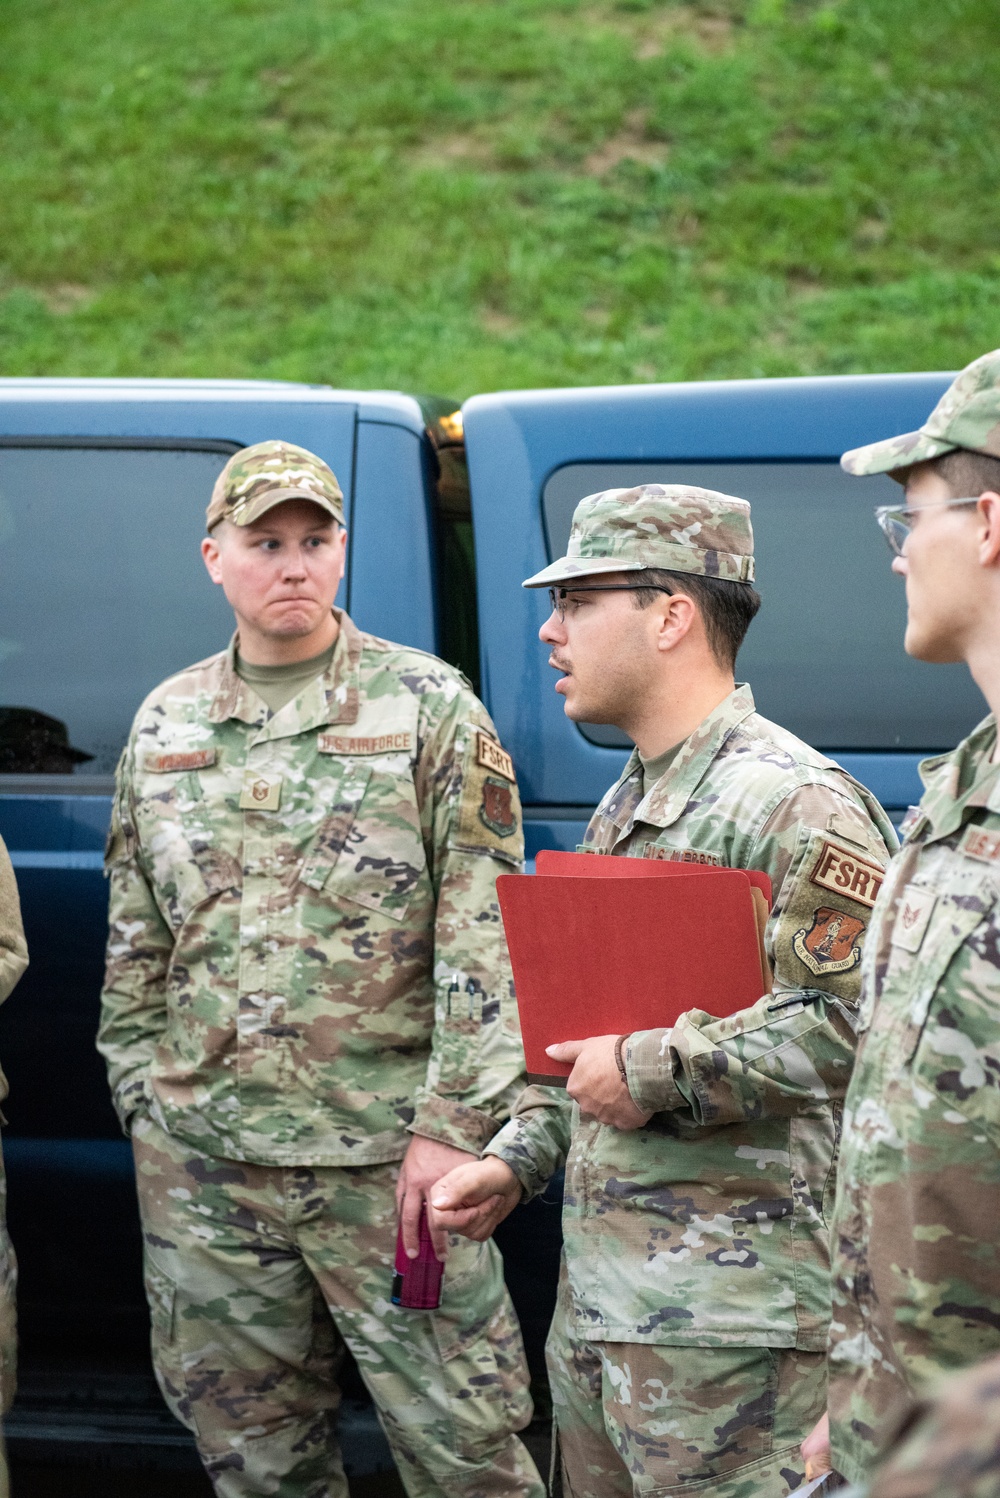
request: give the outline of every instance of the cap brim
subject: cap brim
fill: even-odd
[[[884,473],[893,475],[898,471],[909,470],[917,464],[936,458],[956,449],[955,443],[931,437],[922,430],[913,432],[848,451],[842,455],[840,462],[843,469],[854,476],[866,476]]]
[[[570,581],[575,578],[618,572],[645,570],[648,564],[640,561],[629,562],[613,558],[596,559],[563,557],[522,583],[523,588],[539,588]]]
[[[291,488],[269,491],[256,497],[242,506],[238,505],[234,507],[221,517],[238,526],[243,527],[254,523],[276,506],[291,500],[301,500],[309,502],[328,513],[338,524],[344,525],[343,511],[337,509],[331,501],[310,491]]]

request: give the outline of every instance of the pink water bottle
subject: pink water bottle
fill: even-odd
[[[392,1303],[401,1307],[428,1310],[439,1308],[444,1265],[435,1255],[426,1216],[426,1209],[422,1207],[419,1222],[419,1252],[415,1259],[409,1259],[404,1248],[401,1225],[397,1234],[395,1269],[391,1295]]]

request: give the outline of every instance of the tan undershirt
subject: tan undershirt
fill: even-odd
[[[643,796],[647,795],[656,783],[665,773],[679,753],[684,741],[680,742],[652,760],[647,760],[640,755],[640,759],[643,772]]]
[[[335,640],[323,653],[305,660],[273,666],[252,664],[244,660],[237,651],[235,662],[236,672],[266,704],[273,715],[295,698],[313,678],[326,672],[332,661],[339,641]]]

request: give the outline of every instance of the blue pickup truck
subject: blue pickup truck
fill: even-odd
[[[10,1177],[10,1226],[21,1261],[22,1390],[8,1426],[14,1457],[190,1465],[193,1449],[159,1404],[149,1371],[129,1145],[120,1136],[94,1046],[105,934],[106,891],[100,868],[115,764],[137,703],[165,675],[222,647],[232,627],[224,599],[206,580],[198,553],[206,498],[230,452],[264,438],[282,437],[318,452],[338,473],[346,498],[352,546],[341,600],[362,628],[435,652],[465,669],[488,706],[519,771],[529,857],[542,847],[574,848],[594,804],[619,772],[629,745],[614,729],[569,723],[537,637],[545,598],[519,583],[563,551],[575,502],[597,489],[646,481],[696,482],[752,501],[763,608],[738,663],[762,711],[841,761],[899,815],[919,794],[917,759],[954,743],[982,714],[981,700],[961,667],[930,669],[903,656],[904,599],[871,516],[875,505],[899,494],[888,478],[847,479],[836,464],[841,450],[921,424],[950,378],[928,374],[539,391],[476,396],[463,406],[391,393],[265,382],[0,380],[0,827],[18,873],[32,965],[0,1017],[0,1055],[12,1085],[4,1143]],[[519,1211],[504,1228],[504,1257],[536,1370],[551,1301],[558,1244],[558,1207],[543,1200]],[[378,1436],[358,1389],[344,1433],[348,1466],[379,1465]]]

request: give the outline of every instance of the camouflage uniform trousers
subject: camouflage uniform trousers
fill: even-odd
[[[532,1409],[519,1329],[504,1286],[497,1248],[454,1239],[438,1313],[399,1309],[390,1303],[396,1233],[394,1190],[399,1164],[358,1167],[273,1167],[216,1159],[190,1149],[141,1114],[133,1129],[154,1365],[170,1410],[193,1432],[218,1498],[345,1498],[348,1491],[335,1434],[337,1364],[347,1344],[373,1399],[410,1498],[543,1498],[544,1489],[529,1455],[513,1432],[528,1424]]]
[[[716,1347],[590,1341],[574,1334],[564,1267],[546,1353],[562,1469],[564,1498],[652,1498],[656,1495],[693,1492],[701,1498],[784,1498],[804,1481],[799,1447],[825,1408],[826,1374],[824,1353],[739,1346]]]

